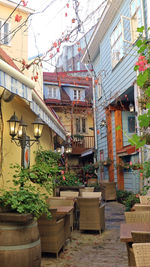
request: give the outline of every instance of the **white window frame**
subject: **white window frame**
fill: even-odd
[[[116,26],[112,32],[110,39],[111,45],[111,54],[112,68],[113,68],[120,62],[123,57],[123,55],[118,57],[117,59],[117,54],[116,55],[116,59],[114,58],[114,54],[113,49],[118,42],[119,44],[120,38],[122,38],[122,47],[123,45],[122,30],[122,26],[121,28],[121,32],[117,37],[115,41],[113,42],[113,46],[112,44],[112,40],[113,34],[114,36],[116,31],[117,33],[117,28],[119,27],[119,23],[121,27],[121,19],[118,24]],[[120,53],[120,50],[116,51],[118,52],[115,52],[115,53],[119,52],[117,53]]]
[[[73,99],[79,101],[77,100],[81,100],[81,90],[79,89],[73,89]]]
[[[4,34],[4,26],[6,26],[2,24],[4,24],[5,21],[2,19],[0,19],[0,21],[3,26],[0,26],[1,30],[0,28],[0,44],[9,46],[10,44],[10,22],[6,22],[5,24],[9,25],[8,26],[8,34],[7,39],[8,37],[8,43],[3,42],[5,41]]]
[[[47,98],[50,99],[58,99],[58,88],[54,87],[47,86],[46,90],[48,90],[47,94]],[[50,92],[51,90],[51,94]]]
[[[126,42],[132,44],[138,39],[138,34],[137,32],[137,36],[133,36],[135,35],[133,32],[133,28],[132,23],[133,25],[133,20],[135,16],[139,9],[140,7],[141,11],[141,26],[145,25],[144,24],[143,11],[143,4],[141,0],[140,1],[140,5],[136,10],[136,11],[133,16],[129,17],[123,16],[121,16],[122,32],[123,36],[123,42]],[[124,20],[129,20],[130,22],[130,27],[131,41],[126,40],[125,37],[125,31],[123,23]],[[132,0],[130,2],[130,16],[131,14],[131,3],[134,1]]]
[[[87,119],[84,117],[79,117],[81,116],[75,118],[75,124],[76,134],[83,133],[81,134],[85,134],[87,131]],[[83,131],[83,118],[85,121],[85,131]],[[79,122],[79,127],[77,127],[77,119]],[[79,130],[76,129],[79,128]]]

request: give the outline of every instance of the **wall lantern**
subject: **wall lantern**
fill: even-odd
[[[7,122],[9,123],[9,133],[11,137],[11,140],[15,142],[16,145],[21,147],[22,151],[22,155],[21,166],[24,167],[24,151],[25,147],[31,147],[35,142],[39,143],[39,138],[40,138],[42,134],[43,126],[45,123],[41,120],[39,116],[36,119],[32,124],[34,125],[34,135],[35,139],[30,139],[30,137],[26,135],[27,124],[23,121],[22,116],[20,121],[15,114],[15,112]]]
[[[134,106],[131,102],[129,106],[129,111],[132,113],[134,113]]]
[[[101,120],[100,124],[100,128],[105,127],[106,127],[106,121],[105,120]]]

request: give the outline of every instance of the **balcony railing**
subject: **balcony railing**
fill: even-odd
[[[81,138],[80,138],[77,137],[73,138],[72,145],[72,153],[75,154],[80,154],[84,152],[86,150],[91,149],[89,148],[94,148],[94,136],[85,136]]]

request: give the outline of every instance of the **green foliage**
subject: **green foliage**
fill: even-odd
[[[126,211],[130,211],[131,209],[134,205],[134,204],[139,203],[140,203],[139,196],[134,194],[132,194],[128,196],[125,202]]]
[[[116,194],[117,200],[119,203],[125,204],[126,199],[129,197],[130,194],[131,196],[132,192],[124,190],[116,190]]]
[[[2,190],[1,189],[0,204],[2,208],[5,208],[9,210],[7,211],[12,211],[20,213],[31,213],[34,217],[39,218],[41,214],[46,213],[49,219],[51,216],[50,212],[49,212],[47,204],[46,204],[44,195],[41,195],[34,187],[30,186],[25,186],[23,187],[8,190],[10,191]]]
[[[78,180],[80,179],[76,177],[75,174],[68,172],[66,172],[62,175],[61,175],[58,177],[57,178],[55,181],[56,186],[77,186],[82,184],[80,180]]]
[[[13,187],[6,190],[1,190],[0,199],[0,203],[1,207],[5,207],[12,211],[15,211],[21,213],[31,213],[34,217],[38,218],[41,214],[46,213],[50,218],[50,213],[47,206],[46,201],[47,195],[40,193],[40,187],[44,187],[49,194],[53,188],[53,181],[60,175],[59,164],[60,158],[60,154],[50,151],[39,149],[35,154],[35,164],[30,167],[32,168],[26,169],[17,164],[10,166],[14,170],[13,181]]]
[[[130,211],[132,207],[133,207],[135,203],[139,203],[140,202],[139,197],[138,195],[132,193],[132,192],[124,190],[117,190],[116,193],[117,197],[117,201],[123,204],[124,206],[125,204],[126,210],[126,211]]]
[[[137,77],[137,83],[138,85],[141,89],[141,100],[139,97],[138,102],[139,100],[139,106],[141,102],[144,108],[145,106],[145,112],[141,115],[138,117],[140,129],[142,134],[142,136],[133,135],[129,140],[129,141],[131,145],[135,145],[137,149],[138,148],[142,147],[146,144],[149,144],[149,138],[146,136],[150,134],[149,133],[147,134],[148,129],[150,126],[150,75],[150,65],[149,67],[150,61],[150,45],[143,33],[144,33],[144,27],[142,26],[142,27],[137,29],[137,32],[141,33],[139,38],[136,43],[136,45],[138,49],[138,53],[142,56],[144,61],[140,65],[138,62],[134,68],[135,71],[139,70],[139,73]]]

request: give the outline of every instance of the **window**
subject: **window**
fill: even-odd
[[[9,43],[9,23],[5,23],[4,25],[4,21],[0,21],[0,42],[1,44],[5,44],[8,45]]]
[[[53,87],[46,87],[47,92],[46,93],[47,98],[57,99],[57,88]]]
[[[142,13],[141,4],[141,0],[131,0],[130,5],[130,17],[121,16],[122,28],[123,37],[123,41],[129,43],[133,43],[137,40],[139,33],[137,32],[137,28],[142,26]]]
[[[131,133],[135,133],[136,132],[135,123],[135,117],[131,116],[129,117],[128,118],[128,132]]]
[[[74,89],[74,98],[73,96],[74,100],[80,100],[81,98],[81,90],[78,90]]]
[[[76,133],[86,133],[86,119],[84,118],[76,118]]]
[[[123,56],[123,46],[122,33],[122,29],[121,22],[119,22],[119,24],[117,26],[114,30],[111,36],[111,52],[112,64],[113,69],[119,61],[120,61]]]
[[[142,14],[140,6],[141,6],[141,0],[132,0],[130,4],[131,21],[131,24],[132,38],[133,43],[138,37],[137,28],[142,26]]]

